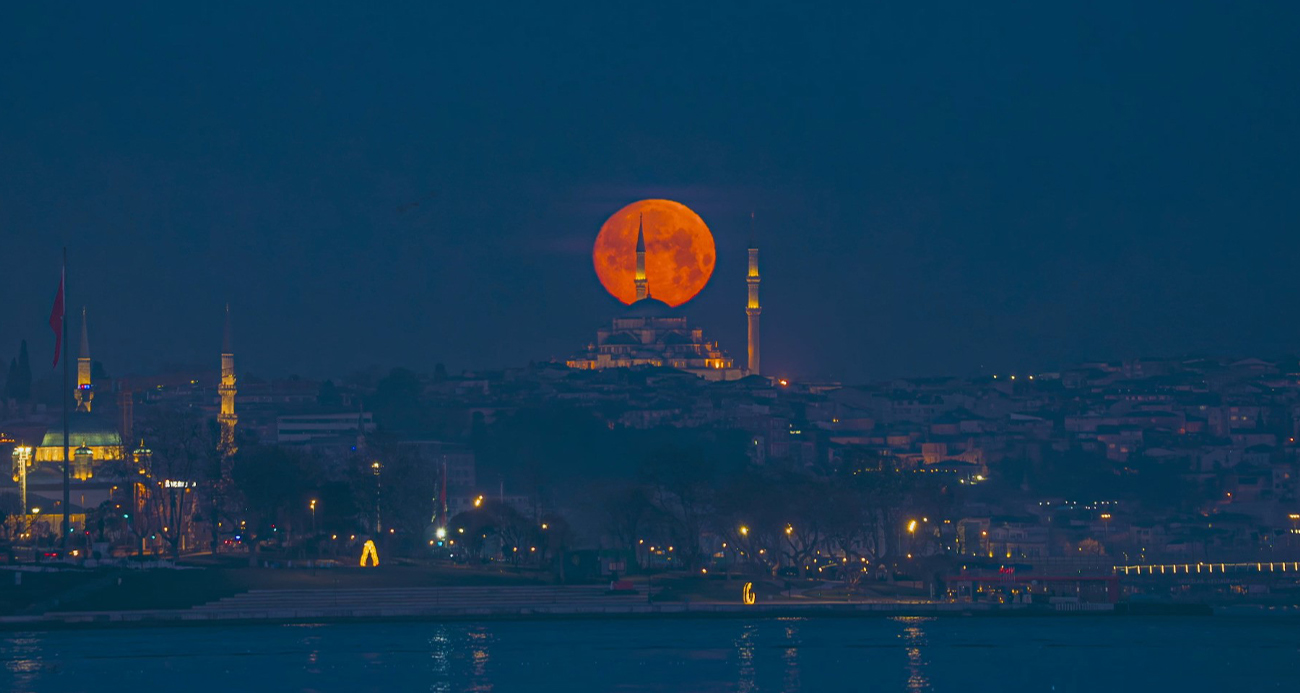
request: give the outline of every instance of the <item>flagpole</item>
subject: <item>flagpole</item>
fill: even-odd
[[[67,252],[64,246],[63,253],[62,288],[64,296],[64,301],[62,321],[62,356],[64,364],[63,371],[63,426],[64,430],[63,461],[63,503],[62,530],[60,546],[66,548],[70,527],[70,508],[69,442],[70,432],[68,404],[69,396],[69,382],[67,314],[66,270],[67,260]]]

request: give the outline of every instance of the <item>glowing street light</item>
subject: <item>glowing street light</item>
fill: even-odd
[[[917,527],[917,520],[913,519],[909,521],[907,526],[907,530],[910,534],[914,534]]]
[[[309,505],[312,517],[313,534],[314,536],[317,532],[316,511],[317,501],[316,499],[311,499]]]
[[[742,536],[747,537],[750,529],[746,526],[743,525],[739,527],[739,532]]]

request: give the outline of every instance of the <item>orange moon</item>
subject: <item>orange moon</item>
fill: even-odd
[[[648,199],[632,203],[615,212],[602,226],[593,249],[593,264],[600,282],[611,295],[626,304],[635,302],[636,244],[639,218],[643,219],[646,249],[646,273],[649,295],[675,307],[687,302],[697,295],[707,283],[714,269],[716,257],[714,239],[706,224],[694,211],[677,202],[661,199]]]

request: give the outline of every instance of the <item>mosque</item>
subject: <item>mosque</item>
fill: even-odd
[[[702,328],[692,326],[680,311],[653,297],[646,277],[644,227],[638,225],[635,278],[636,298],[622,314],[612,319],[611,327],[598,329],[595,341],[566,361],[567,367],[588,370],[642,366],[668,367],[690,373],[711,381],[735,380],[750,375],[760,375],[759,328],[760,306],[758,292],[760,278],[758,270],[758,251],[751,237],[747,280],[748,358],[747,367],[741,367],[714,341],[705,341]]]
[[[124,450],[121,434],[113,421],[91,412],[95,393],[91,378],[92,366],[90,356],[86,313],[83,308],[80,341],[80,349],[77,361],[77,383],[73,393],[75,400],[75,409],[68,417],[67,449],[72,459],[71,477],[84,482],[92,477],[95,469],[105,462],[123,460]],[[63,426],[57,423],[47,431],[41,444],[35,451],[36,464],[63,463],[65,453]]]
[[[66,442],[62,422],[56,422],[45,434],[41,444],[35,449],[34,461],[38,466],[47,465],[52,469],[64,462],[65,449],[71,459],[70,476],[77,481],[87,482],[107,463],[125,460],[128,453],[138,456],[139,451],[130,452],[123,442],[123,433],[117,421],[92,411],[95,395],[85,310],[83,308],[79,355],[77,361],[77,382],[74,390],[75,410],[69,414]],[[218,387],[220,406],[218,417],[220,436],[219,448],[223,457],[235,453],[234,432],[238,419],[235,413],[236,380],[231,342],[229,306],[226,311],[221,359],[221,375]],[[122,427],[129,429],[129,423],[121,423]]]

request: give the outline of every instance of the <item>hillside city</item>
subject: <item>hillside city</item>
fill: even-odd
[[[237,447],[223,486],[217,451],[218,372],[198,370],[114,378],[95,363],[96,415],[119,433],[123,448],[73,483],[73,524],[86,535],[84,550],[105,556],[219,551],[279,557],[354,556],[362,540],[377,536],[384,552],[450,561],[562,567],[557,555],[584,556],[567,567],[596,575],[655,568],[704,571],[745,566],[778,575],[857,581],[953,572],[957,565],[1116,566],[1162,563],[1281,560],[1300,554],[1296,438],[1300,423],[1300,365],[1293,359],[1150,358],[1119,362],[1091,362],[1055,372],[999,374],[975,378],[903,378],[856,386],[753,376],[714,382],[670,368],[571,369],[557,363],[461,374],[369,371],[334,380],[239,378]],[[18,506],[19,448],[58,428],[58,388],[45,381],[33,386],[15,359],[7,379],[0,429],[15,466],[1,490],[10,545],[56,546],[59,526],[59,465],[32,464],[24,475],[30,513]]]

